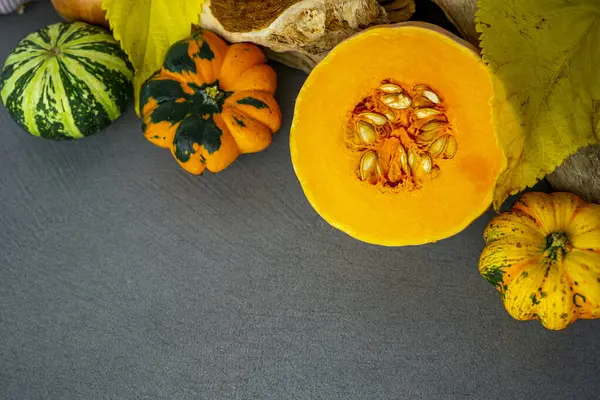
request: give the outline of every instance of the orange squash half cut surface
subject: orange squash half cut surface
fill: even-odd
[[[489,207],[496,179],[506,162],[490,123],[492,87],[490,75],[476,51],[464,41],[433,25],[422,23],[403,23],[368,29],[338,45],[309,75],[297,99],[290,138],[291,154],[294,168],[308,201],[327,222],[357,239],[370,243],[391,246],[415,245],[438,241],[460,232]]]

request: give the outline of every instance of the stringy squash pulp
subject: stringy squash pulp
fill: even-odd
[[[323,218],[335,227],[362,241],[388,246],[415,245],[436,241],[460,232],[487,209],[491,202],[494,183],[505,162],[490,123],[489,100],[493,92],[490,78],[477,53],[466,43],[440,28],[424,23],[405,23],[396,25],[371,28],[339,44],[311,73],[298,96],[290,139],[291,152],[294,169],[310,203]]]

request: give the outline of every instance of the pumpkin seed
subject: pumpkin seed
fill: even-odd
[[[409,149],[407,155],[407,159],[408,165],[410,168],[410,170],[414,172],[418,159],[417,161],[418,156],[413,149]]]
[[[402,144],[399,144],[398,149],[399,156],[399,160],[401,167],[402,171],[407,175],[409,175],[409,167],[408,163],[407,154]]]
[[[380,97],[380,99],[384,104],[388,105],[392,103],[394,103],[398,101],[398,95],[396,94],[385,94]]]
[[[458,148],[458,144],[456,138],[452,135],[448,135],[448,142],[445,149],[444,154],[444,158],[449,159],[453,158],[454,157],[456,153]]]
[[[431,121],[424,125],[419,130],[423,132],[428,131],[438,131],[447,125],[443,122],[437,121]]]
[[[402,88],[400,86],[390,83],[385,83],[387,84],[383,84],[378,87],[379,90],[385,93],[398,93],[402,92]]]
[[[434,140],[433,142],[429,148],[429,154],[434,158],[438,157],[443,154],[444,150],[445,150],[449,135],[443,135]]]
[[[386,117],[380,114],[371,112],[367,112],[359,114],[359,118],[361,118],[367,120],[373,124],[377,126],[382,126],[386,124],[387,122]]]
[[[416,107],[431,107],[435,105],[435,104],[428,100],[428,99],[421,95],[417,96],[416,95],[414,99],[413,100],[413,106]]]
[[[426,140],[419,137],[416,137],[415,139],[415,143],[421,148],[426,148],[431,142],[431,140]]]
[[[396,119],[396,115],[392,110],[388,109],[385,113],[385,117],[391,122],[394,123]]]
[[[423,96],[425,97],[433,103],[435,104],[439,104],[440,102],[440,100],[437,94],[434,92],[430,90],[427,90],[423,91]]]
[[[389,107],[394,109],[398,109],[400,110],[405,109],[411,106],[412,102],[411,98],[408,96],[404,94],[398,94],[397,96],[397,100],[388,104]]]
[[[366,144],[370,144],[374,143],[377,139],[377,133],[373,127],[369,124],[362,121],[358,121],[356,125],[357,125],[357,132],[359,137],[362,142]]]
[[[432,108],[420,108],[415,111],[414,114],[416,118],[421,119],[433,116],[442,114],[443,113],[439,110]]]
[[[433,165],[433,162],[430,156],[424,154],[421,158],[420,168],[420,172],[425,173],[430,173]]]
[[[437,178],[439,176],[440,172],[440,168],[436,165],[434,165],[431,170],[430,175],[431,178]]]
[[[382,168],[379,162],[377,162],[376,170],[378,177],[384,177],[384,173]]]
[[[420,131],[418,135],[416,136],[415,141],[416,141],[420,144],[424,144],[429,143],[435,139],[438,135],[438,131],[434,130],[426,130],[424,131]]]
[[[376,153],[373,151],[366,151],[361,158],[359,166],[359,174],[362,181],[366,180],[371,177],[377,168],[378,164],[378,159]]]

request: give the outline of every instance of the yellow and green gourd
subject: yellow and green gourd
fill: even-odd
[[[578,319],[594,319],[600,317],[600,205],[585,202],[574,194],[561,192],[549,194],[530,192],[523,195],[511,209],[495,217],[488,225],[484,234],[486,245],[480,259],[479,266],[480,273],[500,292],[504,305],[511,316],[519,320],[537,319],[548,329],[563,329]]]

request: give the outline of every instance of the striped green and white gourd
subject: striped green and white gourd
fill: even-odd
[[[11,116],[17,123],[33,135],[55,140],[80,138],[96,133],[118,118],[127,106],[132,94],[133,69],[126,55],[111,34],[105,29],[79,22],[50,25],[25,37],[8,57],[0,75],[0,97]]]

